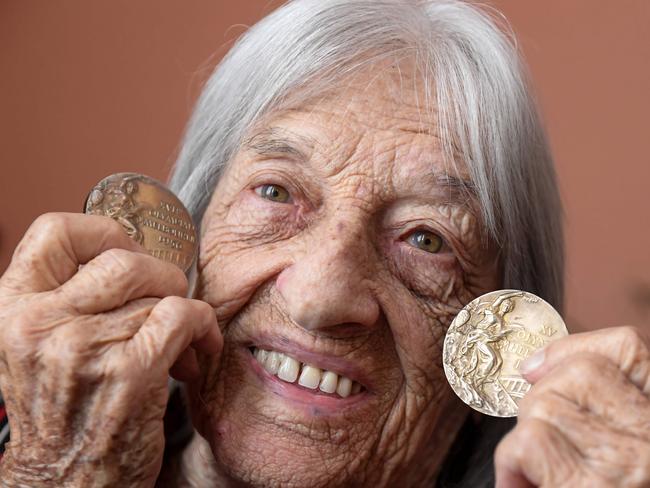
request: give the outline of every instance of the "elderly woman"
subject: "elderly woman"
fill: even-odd
[[[201,227],[196,283],[188,299],[188,281],[176,267],[149,256],[109,217],[48,213],[28,230],[0,284],[0,385],[5,396],[13,435],[0,468],[3,486],[151,486],[156,483],[177,486],[491,486],[494,447],[497,484],[504,487],[645,486],[650,482],[650,360],[646,339],[634,328],[617,328],[572,336],[554,343],[523,365],[523,373],[534,386],[522,403],[516,427],[501,440],[510,424],[475,416],[453,395],[441,368],[442,337],[456,312],[476,296],[501,287],[534,291],[561,310],[563,262],[559,199],[547,143],[513,44],[486,12],[458,1],[354,0],[295,0],[277,10],[243,36],[209,79],[189,126],[171,184]],[[185,382],[195,435],[188,444],[166,441],[163,427],[169,373]]]

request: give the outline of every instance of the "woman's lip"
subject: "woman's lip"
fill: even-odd
[[[318,413],[335,413],[339,412],[343,409],[358,403],[368,401],[369,395],[367,391],[345,398],[336,397],[325,394],[321,394],[315,391],[304,388],[295,383],[288,383],[267,372],[250,353],[247,348],[242,350],[244,358],[246,358],[251,368],[254,372],[270,390],[279,396],[296,402],[304,405],[312,409],[318,409]]]
[[[288,355],[300,362],[314,366],[324,371],[331,371],[339,375],[344,376],[362,385],[366,390],[370,392],[374,391],[370,375],[365,372],[359,367],[353,364],[349,361],[341,358],[328,356],[320,353],[313,352],[306,348],[290,342],[286,339],[277,340],[264,338],[257,341],[251,341],[244,345],[246,348],[255,347],[269,351],[275,351]]]

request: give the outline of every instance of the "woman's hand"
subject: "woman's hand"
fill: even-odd
[[[184,298],[188,284],[181,270],[147,254],[140,246],[129,239],[119,224],[106,217],[71,214],[47,214],[37,219],[20,243],[6,272],[0,280],[0,388],[5,398],[11,429],[11,440],[1,465],[0,478],[5,486],[152,486],[159,472],[164,444],[162,420],[167,400],[168,371],[183,379],[190,379],[199,373],[193,348],[211,354],[220,354],[222,340],[213,309],[204,302]]]
[[[542,487],[646,487],[650,485],[650,340],[640,330],[629,327],[620,327],[573,335],[548,345],[538,357],[532,356],[525,365],[525,377],[534,385],[520,405],[517,425],[501,442],[496,453],[497,488]]]

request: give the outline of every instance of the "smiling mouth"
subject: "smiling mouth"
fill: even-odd
[[[287,383],[298,385],[313,392],[336,398],[345,398],[362,393],[365,389],[361,384],[335,372],[321,369],[311,364],[303,363],[284,353],[253,347],[248,348],[255,359],[264,369],[267,373]]]

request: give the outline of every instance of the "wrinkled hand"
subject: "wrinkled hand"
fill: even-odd
[[[547,346],[540,357],[530,359],[524,366],[524,376],[534,385],[521,404],[516,427],[502,441],[497,449],[495,461],[498,488],[545,487],[650,487],[650,339],[639,330],[631,327],[620,327],[569,336]]]
[[[140,246],[129,239],[119,224],[106,217],[71,214],[47,214],[37,219],[20,243],[6,272],[0,280],[0,388],[5,398],[11,429],[11,440],[0,468],[2,486],[152,486],[159,472],[164,445],[163,416],[167,400],[167,384],[169,371],[182,379],[191,379],[199,373],[194,349],[218,355],[223,344],[213,309],[204,302],[184,298],[189,284],[181,270],[147,254]]]

